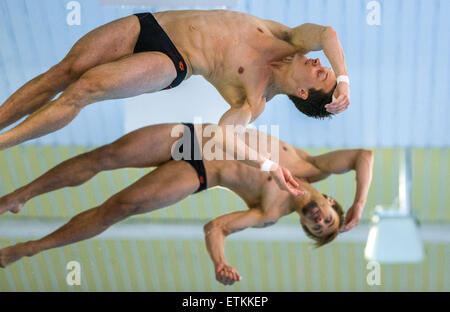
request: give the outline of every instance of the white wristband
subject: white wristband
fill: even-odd
[[[342,82],[347,83],[350,87],[350,82],[349,77],[345,75],[342,75],[337,77],[337,84],[342,83]],[[333,93],[332,100],[332,102],[335,102],[337,99]]]
[[[349,77],[345,75],[340,75],[342,76],[338,76],[337,79],[337,84],[344,82],[348,84],[350,87],[350,82]]]
[[[272,167],[275,163],[272,161],[268,159],[266,159],[262,165],[261,167],[261,171],[268,172],[270,172],[272,168]]]

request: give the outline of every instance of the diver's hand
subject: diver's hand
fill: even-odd
[[[349,231],[353,228],[357,226],[361,217],[363,212],[364,204],[358,203],[356,203],[347,211],[345,219],[345,223],[343,227],[340,228],[339,232],[342,233]]]
[[[242,278],[239,274],[232,266],[228,265],[225,263],[220,263],[215,267],[216,279],[219,282],[226,286],[227,285],[232,285],[236,282],[238,282],[242,280]]]
[[[331,103],[326,105],[325,107],[327,111],[328,112],[332,114],[338,114],[344,111],[349,107],[350,103],[350,89],[349,84],[348,84],[344,82],[340,82],[336,88],[334,94],[335,100]]]
[[[280,188],[281,189],[287,191],[293,195],[294,196],[298,196],[303,195],[306,193],[304,189],[299,189],[299,185],[295,180],[289,170],[276,164],[274,164],[275,168],[274,167],[270,173],[271,175]]]

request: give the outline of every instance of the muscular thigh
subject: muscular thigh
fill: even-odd
[[[132,54],[140,32],[140,24],[138,18],[134,15],[116,20],[95,29],[90,32],[80,39],[72,48],[64,60],[71,64],[72,70],[81,74],[94,67],[103,64],[112,62]]]
[[[141,214],[146,213],[175,204],[195,192],[199,188],[199,183],[197,175],[194,169],[187,163],[183,161],[170,161],[148,174],[126,189],[114,196],[116,200],[122,203],[133,205],[136,209],[135,214]]]
[[[159,52],[145,52],[132,55],[117,61],[98,66],[90,70],[84,74],[66,90],[67,95],[81,99],[80,103],[84,105],[99,101],[132,97],[146,93],[150,93],[162,90],[171,84],[176,77],[177,73],[173,63],[167,55]],[[90,98],[86,101],[82,100],[86,96]],[[157,103],[148,103],[156,105]]]
[[[159,166],[171,160],[171,155],[172,147],[181,135],[177,132],[172,132],[174,128],[181,124],[160,124],[146,127],[139,129],[128,134],[113,143],[101,148],[97,150],[97,154],[102,158],[101,160],[107,170],[123,168],[143,168]]]

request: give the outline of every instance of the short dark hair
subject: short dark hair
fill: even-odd
[[[308,98],[305,100],[299,97],[291,95],[287,95],[290,99],[295,105],[299,111],[308,116],[318,119],[322,119],[326,117],[330,117],[333,115],[327,111],[324,106],[332,102],[332,97],[337,85],[337,83],[330,92],[326,93],[322,90],[319,90],[312,88],[308,90],[309,94]]]
[[[339,229],[343,226],[344,222],[344,210],[342,206],[335,200],[334,199],[335,203],[332,207],[336,212],[339,218],[339,224],[337,230],[324,237],[318,237],[313,234],[305,225],[301,224],[304,231],[307,236],[315,241],[315,247],[318,248],[327,244],[334,240],[338,235],[339,233]],[[328,196],[324,194],[321,194],[326,198],[328,198]]]

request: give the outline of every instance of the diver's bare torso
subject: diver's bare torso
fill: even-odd
[[[193,75],[201,75],[214,86],[231,106],[237,108],[241,106],[247,97],[267,97],[267,87],[270,82],[271,74],[270,63],[294,54],[299,50],[286,41],[274,36],[264,20],[254,16],[237,12],[221,10],[195,10],[191,11],[170,11],[154,13],[156,19],[167,33],[188,64],[189,68],[187,78]]]
[[[258,169],[236,160],[204,160],[205,169],[207,173],[208,187],[222,186],[229,189],[241,197],[249,208],[260,209],[272,216],[274,221],[281,217],[294,211],[292,195],[286,191],[281,190],[269,174]],[[306,153],[299,149],[274,137],[267,135],[267,139],[268,153],[273,153],[270,149],[273,140],[277,140],[279,148],[279,164],[289,169],[303,188],[310,188],[307,179],[317,175],[319,171],[312,163],[310,156]],[[255,130],[248,130],[245,140],[247,145],[249,142],[249,133],[254,133]],[[203,144],[204,147],[208,139],[204,137]]]

